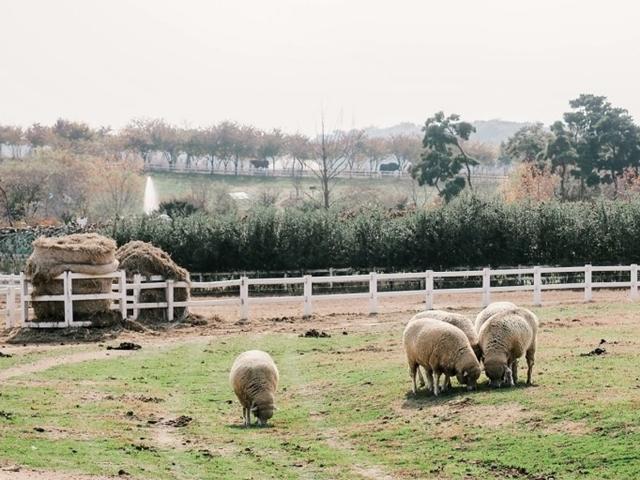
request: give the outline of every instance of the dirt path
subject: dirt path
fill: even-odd
[[[16,466],[9,466],[7,467],[0,467],[0,480],[113,480],[121,477],[94,476],[52,471],[42,471],[26,469],[23,469]]]
[[[95,360],[105,360],[119,357],[129,355],[134,352],[130,351],[110,350],[97,350],[99,351],[80,352],[62,356],[44,358],[35,362],[8,368],[0,371],[0,381],[4,381],[16,377],[33,373],[41,372],[60,365],[72,364]]]

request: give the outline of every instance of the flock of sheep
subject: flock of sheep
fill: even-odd
[[[415,315],[404,328],[403,339],[414,395],[419,383],[435,396],[451,387],[451,377],[455,376],[459,383],[471,390],[475,388],[483,366],[492,387],[513,386],[518,379],[517,370],[518,359],[524,355],[527,362],[527,384],[531,384],[532,373],[535,356],[538,320],[535,314],[510,302],[497,302],[491,304],[478,314],[474,323],[464,315],[436,310],[429,310]],[[260,425],[265,425],[275,411],[275,394],[279,378],[277,366],[269,354],[258,350],[252,350],[240,354],[233,363],[230,374],[230,382],[243,408],[244,426],[250,426],[252,414]],[[440,386],[440,379],[444,374],[444,383]]]

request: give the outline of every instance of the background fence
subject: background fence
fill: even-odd
[[[136,275],[128,281],[124,271],[103,275],[90,275],[67,272],[56,278],[63,282],[63,293],[59,295],[33,296],[30,280],[24,275],[0,275],[0,315],[7,327],[58,328],[90,326],[91,322],[74,320],[73,301],[112,300],[111,310],[117,310],[122,317],[136,319],[142,309],[164,309],[168,321],[174,320],[174,309],[186,307],[212,307],[224,305],[238,305],[240,320],[249,320],[250,305],[271,303],[292,302],[301,303],[303,317],[312,316],[314,300],[331,300],[368,299],[370,314],[377,314],[379,298],[409,295],[423,295],[426,309],[432,309],[437,294],[481,294],[483,307],[490,303],[492,292],[532,292],[533,305],[541,305],[543,290],[584,290],[584,301],[592,301],[592,290],[602,288],[629,289],[630,298],[638,300],[638,265],[627,266],[541,267],[438,272],[431,271],[407,273],[372,273],[357,275],[304,276],[272,278],[249,278],[245,276],[233,280],[181,282],[155,277],[144,277]],[[64,322],[35,322],[30,317],[30,302],[64,302]],[[73,293],[73,280],[91,278],[113,279],[112,293],[90,294]],[[185,301],[174,301],[174,289],[189,286],[193,292],[208,292],[209,298],[190,298]],[[165,289],[165,300],[160,302],[140,302],[140,293],[146,289]],[[353,293],[318,293],[313,287],[328,286],[329,292],[342,291],[351,284],[359,285],[361,290]],[[259,290],[269,286],[286,287],[273,295]],[[458,280],[456,284],[446,283],[452,279]],[[254,292],[250,295],[252,285]]]

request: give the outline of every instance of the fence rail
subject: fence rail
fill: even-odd
[[[129,318],[136,319],[143,309],[164,309],[168,321],[174,320],[174,308],[234,305],[239,306],[240,320],[248,320],[251,305],[286,302],[301,303],[303,316],[313,315],[313,301],[326,300],[369,299],[369,313],[378,313],[378,298],[411,295],[423,295],[426,309],[432,309],[437,294],[481,294],[483,307],[490,303],[492,293],[513,292],[532,292],[534,305],[541,305],[543,291],[560,290],[584,290],[584,301],[592,301],[593,290],[605,288],[629,289],[630,299],[638,300],[638,265],[623,266],[537,267],[530,268],[496,269],[439,272],[431,271],[404,273],[375,273],[353,275],[305,276],[273,278],[249,278],[243,275],[240,279],[206,282],[179,282],[156,276],[146,278],[136,274],[128,281],[124,270],[104,275],[91,275],[66,272],[56,278],[63,283],[63,294],[34,296],[30,279],[24,275],[0,275],[0,318],[4,317],[5,327],[60,328],[91,326],[91,321],[74,320],[73,302],[95,300],[111,300],[111,310],[117,311],[123,319]],[[30,317],[30,304],[39,301],[64,302],[64,321],[54,322],[33,321]],[[113,279],[112,291],[108,293],[85,294],[73,293],[73,281],[84,279]],[[250,296],[250,286],[274,286],[302,286],[302,294],[293,294],[266,296]],[[192,289],[217,291],[223,298],[190,298],[185,301],[175,301],[174,289],[188,287]],[[358,283],[362,289],[368,287],[367,291],[351,293],[313,293],[313,285],[327,285],[331,287]],[[148,289],[164,289],[165,301],[141,302],[141,292]],[[380,285],[416,281],[421,287],[417,289],[391,290],[379,290]],[[630,280],[592,281],[594,273],[623,273]],[[480,279],[481,286],[473,287],[466,286],[452,288],[445,285],[444,279],[462,279],[466,285],[474,278]],[[558,274],[576,274],[584,276],[582,281],[559,281]],[[503,282],[508,279],[515,280],[514,285],[495,285],[496,276]]]

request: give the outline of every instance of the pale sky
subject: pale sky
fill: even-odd
[[[328,120],[340,127],[387,126],[404,121],[421,123],[435,111],[457,112],[467,120],[494,119],[552,122],[568,109],[568,100],[584,92],[604,95],[640,120],[640,3],[628,0],[459,0],[455,1],[371,0],[137,0],[1,0],[0,11],[0,124],[50,123],[60,117],[119,128],[135,117],[159,117],[180,125],[209,125],[227,119],[269,128],[314,133],[323,108]]]

